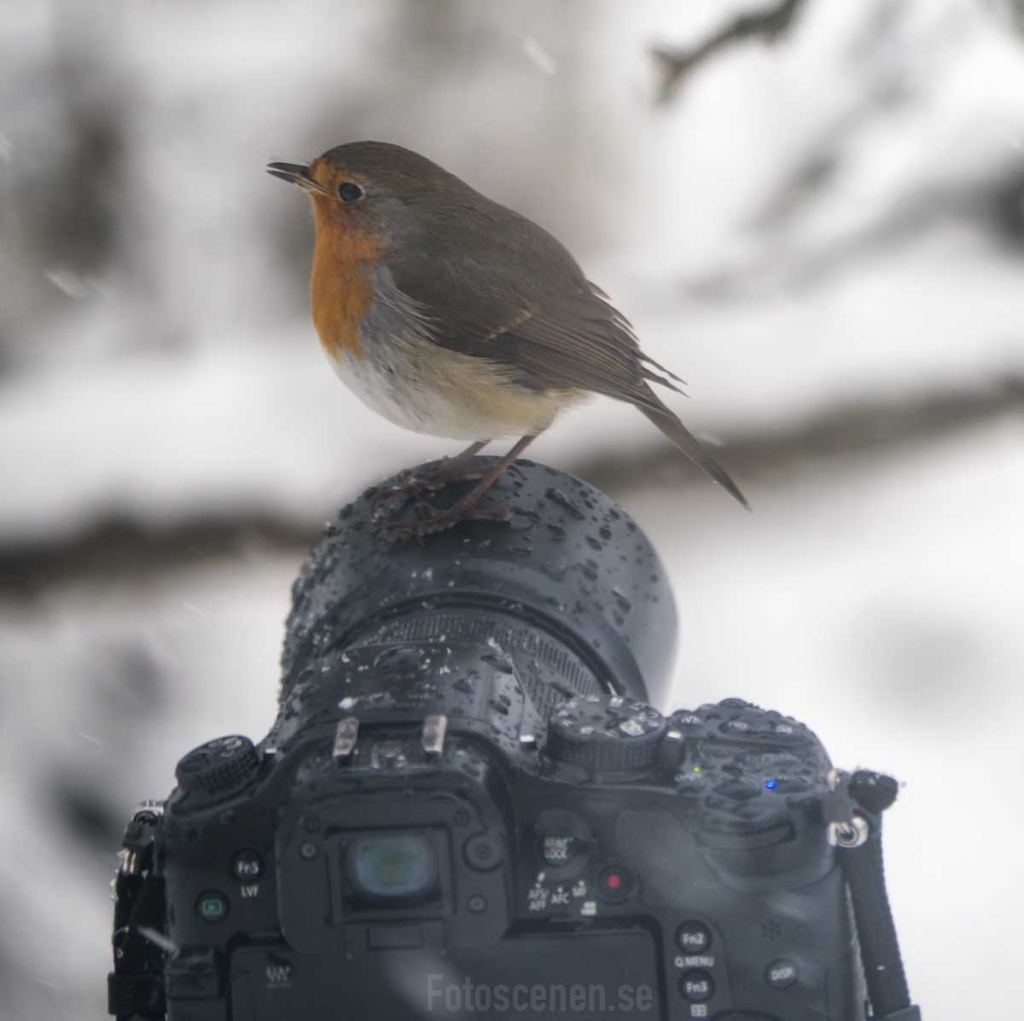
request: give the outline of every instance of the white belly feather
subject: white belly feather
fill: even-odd
[[[457,439],[475,440],[487,436],[487,424],[464,413],[442,399],[435,389],[409,379],[400,371],[391,372],[367,358],[357,359],[344,351],[339,359],[328,355],[336,374],[365,405],[398,426],[417,432]]]
[[[487,361],[436,347],[428,342],[415,342],[415,351],[408,342],[388,342],[383,358],[378,341],[372,354],[365,345],[362,359],[345,350],[338,358],[328,355],[336,374],[364,404],[393,423],[414,432],[467,441],[534,434],[548,427],[561,409],[579,400],[583,395],[561,391],[540,393],[505,380],[501,367]]]
[[[514,368],[438,346],[430,334],[430,317],[395,287],[391,274],[382,266],[374,270],[376,301],[359,326],[359,353],[339,344],[323,343],[337,375],[363,403],[395,424],[412,431],[449,438],[472,441],[540,433],[550,425],[560,410],[586,397],[583,391],[561,390],[539,391],[518,383]]]

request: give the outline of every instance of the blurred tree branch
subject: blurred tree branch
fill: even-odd
[[[995,10],[996,14],[1006,18],[1015,32],[1019,35],[1024,36],[1024,0],[989,0],[989,6]]]
[[[0,593],[21,599],[71,579],[130,581],[165,571],[177,571],[219,559],[235,562],[269,556],[294,556],[297,568],[319,529],[311,523],[252,512],[249,517],[200,515],[163,529],[111,516],[82,534],[43,541],[37,544],[0,546]],[[1011,413],[1024,414],[1024,373],[1010,372],[992,379],[987,386],[926,391],[916,395],[861,398],[810,419],[787,426],[767,425],[733,437],[723,447],[723,458],[741,480],[798,474],[811,462],[898,452],[904,446],[925,444]],[[681,486],[708,484],[669,444],[655,444],[626,459],[619,454],[599,457],[564,466],[623,502],[632,490],[659,485],[677,492]]]
[[[704,42],[689,48],[656,47],[652,52],[661,64],[664,74],[659,94],[659,103],[670,100],[684,80],[700,65],[721,51],[737,43],[758,37],[769,43],[774,43],[791,28],[805,4],[806,0],[782,0],[776,5],[763,10],[743,13],[708,37]]]
[[[739,262],[715,267],[682,279],[683,292],[702,301],[724,301],[750,300],[769,293],[795,294],[819,287],[867,257],[878,256],[922,237],[949,223],[973,224],[989,241],[1016,253],[1024,247],[1024,168],[1008,162],[983,180],[920,182],[913,191],[902,194],[871,220],[831,238],[783,246],[770,242]],[[753,224],[757,227],[772,226],[793,212],[801,195],[782,193]],[[827,165],[823,163],[817,178],[794,182],[790,187],[803,189],[803,195],[822,183],[822,173],[827,174]]]

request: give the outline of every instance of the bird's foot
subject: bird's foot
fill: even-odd
[[[497,507],[481,508],[474,503],[458,500],[448,509],[438,509],[425,502],[417,503],[415,510],[419,516],[417,521],[406,521],[394,520],[383,524],[382,528],[389,532],[412,535],[421,540],[427,536],[446,531],[465,521],[509,521],[512,515],[508,507]]]
[[[453,483],[460,482],[478,481],[484,477],[484,473],[478,470],[469,470],[457,459],[452,459],[427,472],[407,471],[400,474],[396,484],[379,489],[373,496],[371,506],[371,514],[376,520],[383,505],[393,498],[401,497],[403,502],[426,493],[434,493]]]

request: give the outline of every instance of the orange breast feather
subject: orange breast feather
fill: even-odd
[[[374,296],[370,270],[381,258],[382,246],[376,237],[336,229],[318,229],[312,269],[311,295],[312,317],[323,347],[332,358],[339,361],[348,352],[357,358],[363,355],[357,326],[372,307]]]

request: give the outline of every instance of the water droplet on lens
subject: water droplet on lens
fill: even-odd
[[[545,561],[540,564],[540,571],[555,581],[560,581],[564,578],[569,566],[567,561],[561,561],[553,562]]]
[[[556,503],[569,513],[575,520],[585,520],[585,515],[573,501],[564,493],[555,487],[548,488],[545,495],[551,500]]]

